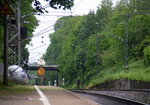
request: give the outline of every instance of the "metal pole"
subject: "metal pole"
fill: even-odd
[[[8,84],[8,50],[7,52],[8,46],[8,40],[7,27],[7,16],[8,15],[4,16],[4,72],[3,77],[4,81],[3,79],[3,84],[6,85]]]
[[[59,71],[57,71],[57,86],[59,86]]]
[[[96,38],[96,65],[97,71],[99,69],[100,59],[100,54],[99,50],[100,44],[100,38],[99,40],[100,37],[97,33]]]
[[[41,85],[42,87],[42,82],[43,76],[41,74]]]
[[[82,75],[82,81],[83,87],[84,89],[85,81],[85,77],[84,79],[86,69],[85,64],[85,55],[82,54],[81,57],[81,63]]]
[[[126,27],[125,32],[125,69],[129,70],[127,69],[129,69],[128,64],[128,22],[129,14],[126,19],[126,23],[125,26],[126,24],[125,29]]]
[[[129,57],[129,47],[128,43],[129,45],[128,40],[129,34],[128,25],[128,21],[130,17],[130,14],[128,14],[126,18],[126,22],[125,26],[126,24],[125,29],[125,69],[128,70],[129,70],[129,63],[128,65]],[[128,78],[127,85],[127,89],[130,89],[130,81]]]
[[[21,27],[20,20],[21,13],[20,10],[21,12],[20,7],[21,3],[20,0],[18,0],[18,65],[20,65],[21,61],[21,44],[20,46],[21,42],[21,37],[20,39],[21,34],[20,36],[21,33],[20,30],[21,32],[20,27]]]

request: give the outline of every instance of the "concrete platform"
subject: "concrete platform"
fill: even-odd
[[[96,103],[88,99],[81,97],[83,96],[77,95],[77,94],[70,91],[66,90],[62,88],[56,87],[45,86],[41,86],[39,87],[40,86],[36,87],[40,90],[38,92],[35,88],[35,91],[30,93],[21,94],[17,94],[5,95],[0,94],[0,105],[97,105]]]
[[[77,94],[70,91],[66,90],[62,88],[56,87],[39,87],[46,96],[48,98],[50,105],[97,105],[96,103],[79,95],[77,95]]]

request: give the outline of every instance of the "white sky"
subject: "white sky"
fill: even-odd
[[[34,37],[33,37],[31,42],[30,45],[27,46],[30,54],[29,58],[29,62],[37,62],[37,60],[41,58],[46,52],[46,50],[50,43],[49,34],[55,31],[53,31],[53,26],[56,21],[63,15],[71,15],[71,11],[67,10],[66,11],[62,10],[56,10],[49,8],[47,8],[48,12],[49,10],[50,12],[42,16],[36,16],[37,18],[40,22],[39,21],[39,26],[38,26],[33,34],[34,34]],[[72,14],[75,15],[81,15],[88,14],[90,10],[92,10],[96,11],[98,7],[102,0],[75,0],[74,3],[74,7],[72,9]],[[42,34],[39,33],[43,30],[46,29],[45,31],[47,31],[46,33]],[[44,5],[48,4],[47,2],[43,2]],[[117,0],[113,0],[114,4]],[[43,33],[44,31],[42,32],[41,33]],[[32,43],[32,47],[31,45]],[[47,16],[48,15],[50,16]]]

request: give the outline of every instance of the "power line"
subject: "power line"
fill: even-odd
[[[50,5],[48,4],[47,4],[42,7],[45,8]]]
[[[43,16],[55,16],[59,17],[64,16],[70,16],[68,15],[56,15],[44,14],[38,15],[40,14],[36,14],[34,15]]]
[[[55,23],[57,21],[38,21],[41,22],[51,22]]]
[[[29,53],[36,54],[40,54],[47,53],[45,51],[43,52],[31,52]]]
[[[55,25],[51,25],[47,27],[39,32],[35,34],[34,35],[38,36],[44,31],[53,26]]]
[[[41,56],[38,54],[36,55],[31,57],[30,60],[37,57],[37,56]]]
[[[33,37],[37,37],[41,35],[50,31],[54,29],[49,29],[51,30],[48,30],[42,33],[38,34],[37,35],[35,34],[37,36],[33,36]]]
[[[48,24],[53,23],[53,25],[56,21],[39,21],[39,23],[50,23]]]
[[[82,0],[80,0],[76,6],[74,7],[73,11],[76,11],[74,10],[78,7]]]
[[[68,11],[47,11],[50,13],[71,13]]]
[[[29,37],[32,38],[41,36],[41,38],[44,37],[42,38],[47,37],[49,37],[49,35],[41,35],[37,36]],[[46,32],[45,31],[45,33],[46,33]]]
[[[43,45],[37,47],[30,50],[28,51],[31,51],[41,47],[47,44],[43,44]]]

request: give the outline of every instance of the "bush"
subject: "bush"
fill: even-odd
[[[150,66],[150,46],[149,46],[145,48],[144,51],[144,64],[148,66],[149,64]]]

